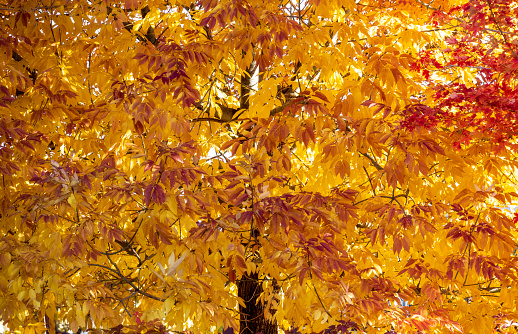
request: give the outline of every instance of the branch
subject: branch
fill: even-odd
[[[158,40],[155,35],[154,28],[150,25],[148,29],[145,34],[142,35],[146,38],[147,42],[148,41],[156,47],[158,44]],[[124,27],[128,32],[132,33],[133,27],[133,23],[129,22],[122,22]],[[143,20],[150,11],[150,9],[148,5],[147,5],[141,9],[141,14]],[[144,41],[138,34],[137,37],[140,41]],[[111,8],[108,12],[108,15],[112,14],[111,13]]]
[[[321,299],[314,283],[312,281],[312,285],[318,299],[322,307],[327,314],[332,320],[333,318],[333,317],[329,312],[323,303]],[[312,279],[311,271],[310,269],[310,274]]]
[[[123,307],[129,318],[130,317],[131,319],[132,315],[131,314],[122,300],[117,300],[119,301],[119,305],[120,303]]]
[[[103,255],[107,255],[108,256],[117,254],[130,249],[132,250],[134,254],[130,254],[128,250],[128,254],[132,256],[135,255],[138,257],[139,262],[141,262],[140,258],[138,254],[132,246],[132,243],[143,222],[143,219],[142,219],[134,233],[130,240],[125,243],[123,242],[119,242],[117,239],[116,242],[123,247],[122,249],[112,252],[99,252]]]
[[[375,168],[381,171],[383,168],[376,160],[367,153],[361,153],[360,151],[360,154],[369,159]]]
[[[485,28],[485,30],[493,32],[501,33],[502,34],[517,35],[517,33],[510,32],[506,31],[497,30],[488,28]]]
[[[363,168],[368,178],[368,182],[370,183],[372,191],[374,196],[378,196],[376,194],[375,187],[373,185],[372,180],[366,168],[365,167],[364,165]]]
[[[228,119],[228,115],[227,115],[221,119],[212,117],[198,117],[191,120],[191,122],[200,122],[205,121],[209,122],[226,123],[245,120],[247,118],[236,118]],[[271,110],[270,111],[269,116],[272,117],[281,112],[292,103],[292,99],[279,106]],[[232,109],[233,110],[237,111],[236,109]],[[226,107],[226,108],[230,109],[232,108],[230,108]]]
[[[240,86],[240,109],[245,110],[249,109],[249,98],[251,87],[251,79],[254,74],[256,70],[258,65],[256,63],[254,59],[248,68],[247,67],[241,77]]]
[[[150,25],[147,30],[146,34],[145,35],[146,39],[155,46],[157,46],[158,42],[158,39],[156,38],[154,28]],[[150,11],[150,9],[148,5],[147,5],[141,9],[142,20],[143,20]]]
[[[492,70],[491,68],[480,66],[467,66],[453,65],[450,65],[443,67],[443,69],[456,68],[460,68],[458,67],[465,68],[470,68],[484,70]]]
[[[98,267],[103,268],[110,271],[115,274],[127,283],[133,288],[134,292],[138,293],[151,299],[152,299],[163,302],[165,301],[165,299],[152,295],[146,292],[141,290],[132,283],[128,278],[123,275],[118,271],[106,266],[97,264],[88,264],[88,266]]]
[[[270,116],[274,116],[278,113],[282,112],[284,109],[290,105],[292,101],[290,99],[283,104],[282,105],[275,108],[271,110],[269,114]]]
[[[437,11],[438,9],[431,6],[431,2],[432,3],[435,1],[433,0],[428,4],[427,4],[420,0],[414,0],[417,2],[428,9],[432,10]]]

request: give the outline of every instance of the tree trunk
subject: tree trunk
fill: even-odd
[[[259,297],[263,291],[262,287],[262,283],[258,278],[258,273],[247,274],[245,273],[237,282],[238,292],[238,296],[243,299],[245,306],[240,306],[240,327],[239,334],[254,334],[258,333],[267,334],[276,334],[278,333],[276,321],[271,322],[265,318],[265,306],[259,301]]]
[[[266,334],[278,334],[276,321],[271,322],[265,318],[265,306],[258,300],[263,291],[262,283],[257,272],[249,274],[244,273],[241,278],[237,280],[238,296],[243,299],[245,306],[240,305],[239,334],[255,334],[259,333]],[[241,77],[240,88],[240,110],[245,110],[249,109],[249,99],[253,78],[256,74],[257,64],[253,60],[249,67],[247,67]],[[256,229],[252,229],[251,236],[257,244],[257,236],[260,232]]]

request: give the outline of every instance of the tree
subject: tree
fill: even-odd
[[[470,77],[458,78],[446,71],[436,78],[423,74],[422,51],[443,45],[449,22],[433,23],[434,7],[463,19],[456,8],[464,1],[435,0],[432,5],[421,1],[185,1],[79,1],[73,2],[47,1],[12,1],[1,6],[0,44],[2,48],[0,119],[0,148],[2,183],[0,237],[0,316],[12,330],[21,327],[27,332],[55,331],[54,322],[65,319],[73,330],[121,332],[164,331],[203,333],[232,328],[240,333],[317,332],[460,332],[487,333],[516,319],[516,223],[506,208],[516,203],[514,151],[494,150],[494,142],[479,140],[464,148],[453,135],[462,125],[427,119],[420,125],[408,116],[430,113],[440,101],[429,89],[454,80],[468,85]],[[465,26],[456,28],[462,36],[471,33]]]

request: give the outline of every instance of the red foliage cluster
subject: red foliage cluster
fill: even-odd
[[[518,7],[514,1],[504,0],[472,0],[464,5],[454,8],[448,12],[435,11],[431,21],[462,27],[462,33],[454,31],[445,41],[449,46],[442,50],[440,59],[432,50],[423,51],[413,65],[414,69],[421,72],[425,79],[434,84],[430,77],[431,71],[447,71],[457,68],[461,68],[473,72],[476,81],[469,85],[460,83],[455,80],[446,84],[436,85],[434,107],[419,106],[409,111],[401,126],[411,130],[418,126],[430,127],[441,123],[454,129],[456,135],[460,134],[455,144],[457,148],[476,140],[489,141],[498,145],[507,144],[518,134],[518,89],[516,85],[518,72]]]

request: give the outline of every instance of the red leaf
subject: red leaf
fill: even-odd
[[[394,253],[400,253],[402,249],[402,244],[401,239],[397,236],[395,236],[393,242],[394,240],[393,247]]]
[[[370,100],[367,100],[363,102],[360,104],[363,106],[371,107],[377,105],[377,103]]]
[[[145,164],[145,168],[144,170],[145,172],[152,168],[154,165],[154,161],[150,160],[147,161],[143,164]]]
[[[144,193],[144,203],[146,206],[149,205],[151,199],[151,195],[153,190],[153,184],[150,184],[145,188]]]
[[[313,94],[317,97],[326,102],[330,102],[329,101],[326,96],[322,93],[318,91],[317,91]]]
[[[373,246],[375,244],[378,231],[377,229],[374,229],[370,231],[370,241]],[[364,232],[368,234],[367,230]]]
[[[233,283],[235,283],[236,279],[236,273],[233,269],[229,269],[229,273],[228,274],[229,280]]]
[[[236,265],[246,270],[247,268],[246,264],[244,260],[240,255],[237,255],[233,258],[235,258]]]
[[[165,203],[166,197],[166,195],[164,190],[161,185],[156,184],[155,186],[154,184],[153,196],[152,196],[154,201],[159,204],[161,204]]]
[[[134,124],[135,131],[140,135],[144,132],[144,128],[143,124],[139,121],[137,121],[133,120]]]
[[[171,153],[170,155],[172,159],[178,162],[183,164],[184,162],[183,158],[178,154],[176,153]]]
[[[247,195],[245,191],[244,193],[239,196],[235,201],[235,205],[237,206],[241,204],[243,202],[248,198],[248,193]]]
[[[202,26],[202,27],[207,25],[209,23],[211,16],[208,16],[204,18],[200,21],[200,26]]]
[[[302,285],[307,271],[308,271],[309,268],[305,267],[307,268],[302,269],[299,274],[299,284]]]

